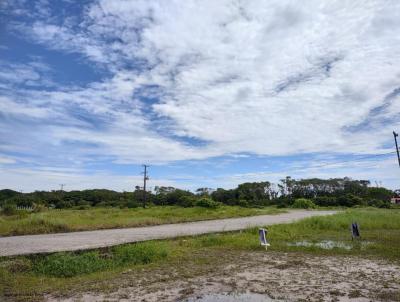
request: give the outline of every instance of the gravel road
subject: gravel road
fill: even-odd
[[[17,255],[81,250],[99,248],[127,243],[158,239],[218,232],[239,230],[251,227],[285,223],[290,223],[297,220],[313,216],[329,215],[337,212],[335,211],[315,211],[298,210],[278,215],[266,215],[194,222],[143,227],[76,232],[51,234],[15,236],[5,237],[0,238],[0,256],[13,256]]]

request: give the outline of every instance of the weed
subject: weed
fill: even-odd
[[[220,206],[213,208],[215,204],[204,204],[200,207],[185,208],[174,206],[157,206],[145,209],[135,207],[129,204],[127,209],[108,208],[70,209],[52,209],[22,215],[4,216],[0,216],[0,236],[30,234],[53,233],[101,229],[114,228],[135,227],[192,221],[256,215],[269,214],[276,214],[285,212],[286,211],[270,207],[260,209],[248,208],[243,208],[235,206]]]
[[[85,252],[75,252],[57,253],[47,256],[39,255],[32,258],[32,271],[40,275],[56,277],[71,277],[119,267],[128,264],[136,265],[141,264],[148,264],[167,257],[167,250],[162,243],[152,242],[143,242],[145,243],[132,244],[117,246],[103,252],[98,250]]]
[[[200,256],[210,252],[227,257],[231,254],[236,255],[240,251],[264,250],[259,244],[257,227],[239,232],[231,232],[179,238],[169,240],[153,241],[118,246],[100,250],[8,258],[0,258],[0,298],[2,293],[13,296],[22,294],[20,284],[24,284],[23,293],[30,297],[61,288],[78,288],[84,279],[86,283],[94,284],[99,281],[108,280],[117,274],[128,269],[139,270],[142,266],[151,264],[155,267],[162,267],[167,270],[184,270],[188,276],[194,273],[179,264],[189,262],[196,266],[197,273],[204,265],[212,265],[211,261],[219,261],[219,258],[205,258]],[[330,216],[309,218],[292,224],[275,225],[268,227],[268,237],[271,244],[267,252],[284,252],[307,253],[319,255],[350,255],[364,257],[372,257],[400,261],[400,210],[390,209],[352,209]],[[287,246],[289,242],[304,240],[311,242],[318,242],[322,240],[334,240],[351,244],[351,240],[349,226],[352,221],[357,221],[360,225],[362,240],[373,242],[365,248],[339,249],[326,250],[313,246]],[[281,269],[305,265],[300,261],[293,259],[282,263]],[[379,297],[383,301],[387,296],[396,301],[399,292],[382,291]],[[331,293],[333,299],[342,294],[335,291]],[[131,209],[135,211],[144,211],[140,209]],[[164,210],[163,215],[170,216]],[[109,213],[118,215],[118,211]],[[87,212],[88,217],[94,213]],[[353,292],[354,297],[360,293]]]

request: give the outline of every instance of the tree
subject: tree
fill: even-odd
[[[196,194],[200,196],[207,197],[209,197],[212,193],[214,190],[212,188],[202,187],[203,188],[199,188],[196,190]]]

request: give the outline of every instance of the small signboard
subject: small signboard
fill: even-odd
[[[359,226],[357,222],[353,222],[351,225],[351,228],[352,240],[355,239],[359,239],[361,237],[360,234]]]
[[[266,229],[262,228],[260,228],[259,231],[259,238],[261,246],[265,246],[266,250],[269,245],[270,247],[270,245],[267,240],[266,237],[268,231]]]

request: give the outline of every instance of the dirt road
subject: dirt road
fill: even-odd
[[[336,213],[336,211],[315,211],[297,210],[286,213],[277,215],[267,215],[204,221],[133,228],[117,229],[64,233],[37,235],[15,236],[0,238],[0,256],[10,256],[17,255],[79,250],[99,248],[127,243],[157,239],[172,238],[176,237],[245,229],[251,227],[285,223],[290,223],[296,220],[314,216],[328,215]]]
[[[171,265],[147,267],[139,270],[127,270],[118,276],[96,283],[95,287],[83,286],[81,291],[72,290],[67,294],[52,293],[44,297],[47,302],[98,302],[103,301],[116,302],[127,301],[166,302],[182,301],[194,302],[217,301],[221,302],[246,301],[258,302],[275,301],[343,302],[400,301],[400,268],[398,264],[383,260],[341,256],[321,256],[298,253],[285,253],[266,251],[253,252],[208,249],[196,252],[191,259]],[[101,290],[104,286],[108,290]]]

